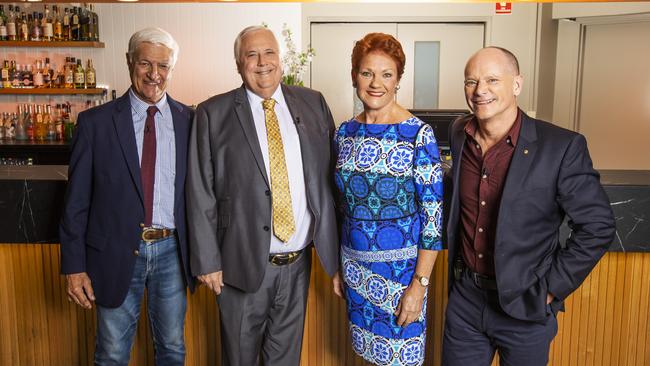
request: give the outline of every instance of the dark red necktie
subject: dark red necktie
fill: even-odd
[[[156,106],[150,106],[147,110],[147,116],[145,124],[143,142],[141,165],[141,179],[144,198],[145,219],[144,223],[146,227],[151,226],[152,222],[155,173],[156,153],[156,142],[155,121],[154,117],[158,109]]]

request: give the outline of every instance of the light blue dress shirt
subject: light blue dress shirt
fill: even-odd
[[[175,228],[174,211],[176,154],[175,137],[172,114],[165,94],[161,100],[155,104],[159,111],[155,115],[156,147],[156,154],[154,188],[152,226],[162,228]],[[141,100],[133,91],[129,89],[130,102],[138,153],[140,163],[142,158],[144,130],[149,104]]]

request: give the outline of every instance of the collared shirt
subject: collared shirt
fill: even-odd
[[[460,235],[462,247],[463,259],[470,270],[488,276],[495,276],[494,257],[494,244],[500,203],[507,173],[517,142],[521,126],[521,113],[519,109],[515,122],[504,138],[494,145],[483,155],[480,146],[474,137],[478,127],[476,118],[472,118],[465,126],[466,141],[463,149],[459,182],[460,212]]]
[[[271,236],[270,253],[276,254],[300,250],[307,246],[312,223],[312,215],[308,208],[302,161],[302,157],[299,136],[280,86],[279,86],[271,97],[276,101],[274,109],[279,123],[279,127],[282,138],[291,196],[294,219],[296,230],[286,244],[281,241],[273,235]],[[270,181],[270,174],[268,144],[265,116],[262,103],[264,99],[246,89],[264,162],[267,176]]]
[[[175,138],[172,113],[165,94],[159,102],[155,104],[159,111],[155,114],[156,150],[152,227],[175,228],[174,210],[176,163],[176,153]],[[142,156],[144,130],[149,104],[142,100],[129,88],[129,96],[139,159],[141,162]]]

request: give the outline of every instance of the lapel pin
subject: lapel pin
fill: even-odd
[[[526,155],[527,155],[529,151],[527,150],[529,149],[524,149],[523,153]]]

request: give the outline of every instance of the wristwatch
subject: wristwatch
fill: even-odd
[[[414,279],[418,281],[420,285],[424,287],[428,287],[429,283],[429,278],[424,276],[422,276],[416,273],[414,273]]]

